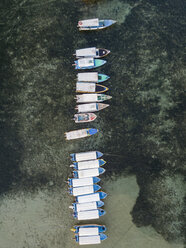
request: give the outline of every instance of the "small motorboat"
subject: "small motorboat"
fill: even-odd
[[[80,220],[85,220],[96,219],[100,219],[98,218],[106,214],[106,211],[102,209],[97,209],[95,210],[91,210],[78,212],[74,212],[74,214],[73,215],[75,219]]]
[[[91,57],[96,58],[100,58],[104,57],[110,53],[110,51],[106,49],[102,48],[91,47],[89,48],[85,48],[76,50],[76,53],[74,55],[77,57],[75,58]]]
[[[98,235],[83,236],[75,235],[75,241],[80,245],[88,245],[95,244],[99,244],[106,239],[107,239],[107,235],[106,235],[102,233],[101,233]]]
[[[78,203],[85,203],[89,202],[100,201],[101,199],[105,199],[107,196],[107,194],[105,192],[101,191],[96,193],[84,195],[83,196],[79,196],[75,197],[75,202]]]
[[[93,83],[81,82],[77,82],[76,85],[76,92],[81,93],[101,93],[105,92],[109,90],[109,88],[99,84]]]
[[[96,177],[104,173],[105,171],[105,169],[103,168],[93,168],[95,169],[91,169],[81,170],[73,171],[73,174],[74,178],[81,178],[92,177]]]
[[[87,236],[87,234],[90,230],[92,233],[91,235],[98,235],[101,233],[105,232],[107,230],[105,225],[90,224],[86,224],[84,225],[76,225],[70,230],[72,231],[80,236]],[[94,231],[94,234],[93,233]]]
[[[98,168],[106,163],[103,159],[99,159],[95,160],[91,160],[78,162],[74,162],[71,166],[70,164],[70,167],[74,167],[74,169],[79,170],[85,169]]]
[[[73,203],[71,207],[70,205],[69,208],[73,209],[74,212],[77,212],[84,211],[97,209],[103,206],[104,206],[104,202],[102,201],[98,201],[96,202],[80,203]]]
[[[105,81],[109,79],[110,77],[104,74],[101,74],[97,72],[85,72],[83,73],[78,73],[77,76],[77,81],[82,82],[91,82],[100,83]]]
[[[103,153],[102,153],[98,151],[90,151],[86,152],[74,153],[70,154],[71,158],[72,161],[76,161],[78,162],[86,160],[89,160],[98,159],[98,158],[103,156]]]
[[[101,102],[111,99],[112,97],[108,95],[103,94],[99,94],[95,93],[96,94],[86,94],[76,95],[75,100],[76,98],[77,103],[81,103],[96,102]]]
[[[82,138],[91,136],[99,132],[99,130],[97,129],[91,128],[87,128],[85,129],[81,129],[68,132],[65,133],[66,139],[66,140],[70,140]]]
[[[87,186],[79,187],[72,188],[71,186],[69,189],[69,193],[74,196],[83,195],[94,193],[98,191],[98,190],[102,188],[99,185],[95,184],[96,185],[91,185]]]
[[[93,57],[90,57],[86,58],[81,58],[73,62],[76,64],[72,64],[75,66],[75,69],[93,69],[101,66],[105,64],[106,62],[105,60],[97,59],[91,58]]]
[[[98,116],[93,113],[81,113],[79,114],[75,114],[73,119],[75,122],[76,123],[82,123],[94,121],[97,117]]]
[[[76,178],[69,178],[67,182],[70,185],[68,186],[75,187],[79,187],[83,186],[92,185],[98,183],[100,180],[100,178],[96,177],[91,177],[87,178],[80,178],[82,179]]]
[[[103,20],[99,20],[98,18],[94,18],[94,19],[81,20],[79,21],[77,26],[79,29],[79,31],[95,30],[102,29],[106,28],[116,23],[116,21],[112,20],[105,19]]]
[[[75,109],[79,112],[77,113],[88,112],[94,112],[99,111],[103,109],[108,107],[109,105],[110,104],[98,103],[90,103],[86,104],[80,104],[75,107]]]

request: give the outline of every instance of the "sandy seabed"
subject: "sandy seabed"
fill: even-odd
[[[40,191],[34,194],[27,195],[23,193],[16,194],[10,193],[1,198],[0,215],[0,242],[2,248],[46,248],[48,247],[59,248],[57,247],[66,248],[78,247],[72,238],[74,234],[70,232],[70,228],[76,223],[71,216],[71,211],[68,207],[72,201],[71,197],[68,196],[66,187],[64,189],[53,192],[45,191]],[[164,248],[183,248],[182,245],[171,244],[167,242],[151,227],[147,227],[137,228],[133,223],[130,213],[135,203],[135,201],[138,195],[139,189],[134,176],[127,177],[113,178],[109,180],[103,180],[103,185],[102,190],[108,193],[108,197],[105,200],[105,204],[104,208],[107,212],[105,216],[96,221],[90,221],[90,223],[106,224],[108,230],[107,231],[108,239],[100,244],[96,247],[109,248],[123,248],[127,247],[134,248],[155,248],[159,247]],[[82,246],[86,248],[91,246]]]

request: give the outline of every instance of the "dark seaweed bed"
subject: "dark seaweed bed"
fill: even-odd
[[[168,240],[183,241],[185,221],[183,204],[184,180],[185,169],[184,165],[185,117],[184,108],[186,104],[184,91],[185,90],[184,49],[186,32],[185,1],[181,0],[174,1],[169,0],[165,2],[152,0],[140,1],[128,1],[133,8],[124,22],[102,32],[79,33],[76,27],[77,21],[82,15],[81,10],[87,2],[73,1],[36,1],[27,3],[23,1],[4,1],[0,3],[0,38],[0,128],[1,147],[0,152],[0,193],[4,194],[11,190],[34,191],[41,187],[47,187],[52,178],[57,188],[69,174],[68,166],[61,168],[59,164],[69,164],[68,153],[78,151],[97,149],[105,153],[105,158],[108,162],[106,177],[123,174],[135,174],[141,191],[132,212],[133,220],[138,226],[151,225]],[[103,47],[111,50],[107,65],[99,70],[112,78],[105,85],[110,88],[109,94],[113,96],[110,108],[99,113],[96,122],[78,127],[97,127],[101,128],[101,134],[88,140],[75,141],[75,147],[64,140],[63,132],[78,128],[71,120],[74,113],[74,83],[75,73],[72,69],[73,55],[75,48],[92,46]],[[96,7],[97,1],[91,1],[86,8]]]

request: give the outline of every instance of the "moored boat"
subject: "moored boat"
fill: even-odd
[[[103,109],[108,107],[109,105],[110,104],[98,103],[89,103],[85,104],[80,104],[75,107],[76,110],[78,110],[78,113],[87,112],[94,112],[99,111]]]
[[[68,186],[75,187],[79,187],[83,186],[92,185],[98,183],[100,180],[100,178],[96,177],[91,177],[87,178],[80,178],[82,179],[76,178],[69,178],[67,182],[70,185]]]
[[[104,204],[104,202],[102,201],[93,201],[95,202],[81,203],[73,203],[71,207],[70,205],[69,208],[73,209],[74,212],[77,212],[84,211],[97,209],[103,206]]]
[[[107,19],[101,20],[97,19],[99,18],[95,18],[93,19],[81,20],[79,21],[77,26],[79,29],[79,31],[83,31],[83,30],[87,31],[90,30],[94,30],[103,29],[108,27],[116,23],[116,21]]]
[[[74,153],[70,154],[72,162],[73,161],[74,161],[81,162],[79,161],[89,160],[96,159],[103,156],[103,153],[102,153],[98,151],[90,151],[86,152]]]
[[[105,169],[103,168],[99,168],[101,167],[92,169],[81,170],[73,171],[73,174],[74,178],[81,178],[92,177],[96,177],[104,173],[105,171]]]
[[[101,93],[105,92],[109,90],[108,87],[98,84],[94,83],[90,82],[92,83],[86,82],[77,82],[76,85],[76,92],[81,93]]]
[[[75,188],[73,187],[69,188],[69,193],[74,196],[83,195],[94,193],[100,189],[102,188],[99,185],[95,184],[96,185],[92,185],[80,187],[75,187]]]
[[[80,236],[87,236],[87,231],[86,233],[87,229],[88,229],[92,231],[93,228],[95,233],[96,232],[94,235],[97,235],[106,231],[107,230],[105,225],[91,224],[86,224],[84,225],[76,225],[70,230],[72,231]]]
[[[76,50],[76,53],[74,54],[76,57],[77,58],[90,57],[97,58],[101,58],[109,54],[110,52],[109,50],[102,48],[91,47],[89,48],[85,48]]]
[[[85,128],[87,129],[81,129],[68,132],[65,133],[66,139],[69,140],[77,139],[91,136],[97,133],[98,132],[100,131],[97,129],[89,128]]]
[[[108,95],[103,94],[99,94],[95,93],[96,94],[86,94],[76,95],[76,98],[75,96],[77,103],[81,103],[96,102],[101,102],[111,99],[112,97]]]
[[[83,236],[75,235],[75,241],[80,245],[88,245],[95,244],[99,244],[106,239],[107,239],[107,235],[106,235],[102,233],[101,233],[98,235]]]
[[[95,210],[90,210],[86,211],[74,212],[73,216],[74,216],[75,219],[80,220],[85,220],[96,219],[100,219],[98,218],[106,214],[106,211],[102,209],[97,209]]]
[[[107,195],[105,192],[101,191],[96,193],[86,195],[80,196],[75,197],[75,202],[78,203],[84,203],[96,201],[101,201],[99,200],[104,199],[108,196]]]
[[[110,77],[104,74],[101,74],[97,72],[84,72],[82,73],[78,73],[77,76],[77,81],[82,82],[91,82],[100,83],[105,81],[109,79]]]
[[[72,119],[76,122],[74,123],[82,123],[94,121],[97,117],[98,116],[93,113],[79,113],[81,114],[76,114],[74,115],[74,119]]]
[[[104,60],[100,59],[96,59],[90,57],[86,58],[81,58],[73,62],[76,63],[72,65],[75,65],[75,69],[91,69],[99,67],[105,64],[107,62]]]
[[[103,159],[99,159],[95,160],[91,160],[78,162],[74,162],[71,166],[70,164],[70,167],[74,167],[74,169],[79,170],[85,169],[98,168],[106,163]]]

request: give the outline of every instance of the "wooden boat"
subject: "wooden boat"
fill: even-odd
[[[99,244],[106,239],[107,239],[107,235],[106,235],[102,233],[101,233],[98,235],[83,236],[75,235],[75,241],[80,245],[88,245],[95,244]]]
[[[92,177],[96,177],[104,173],[105,171],[105,169],[103,168],[98,167],[100,168],[95,168],[91,169],[81,170],[73,171],[73,174],[74,178],[81,178]]]
[[[99,185],[95,184],[96,185],[92,185],[80,187],[70,187],[69,189],[69,193],[74,196],[83,195],[94,193],[100,189],[102,188]]]
[[[76,114],[74,115],[74,119],[72,119],[76,122],[74,123],[82,123],[94,121],[97,117],[94,113],[79,113],[81,114]]]
[[[91,57],[96,58],[100,58],[104,57],[110,53],[110,51],[106,49],[102,48],[91,47],[89,48],[85,48],[76,50],[76,53],[74,55],[77,57],[75,58]]]
[[[75,109],[79,112],[77,113],[88,112],[94,112],[99,111],[109,106],[109,104],[97,103],[89,103],[85,104],[80,104],[75,107]]]
[[[109,79],[110,77],[104,74],[101,74],[97,72],[85,72],[83,73],[78,73],[77,76],[77,81],[82,82],[91,82],[100,83],[105,81]]]
[[[75,202],[78,203],[85,203],[89,202],[100,201],[101,199],[105,199],[107,196],[107,194],[105,192],[101,191],[96,193],[84,195],[83,196],[79,196],[75,197]]]
[[[81,129],[68,132],[65,133],[66,139],[66,140],[70,140],[82,138],[91,136],[99,132],[99,130],[97,129],[91,128],[87,128],[85,129]]]
[[[67,182],[69,186],[74,187],[79,187],[83,186],[92,185],[98,183],[100,180],[100,178],[96,177],[90,177],[88,178],[80,178],[82,179],[76,178],[69,178]]]
[[[86,211],[91,210],[97,209],[103,206],[104,204],[104,202],[102,201],[98,201],[96,202],[80,203],[73,203],[71,207],[70,205],[69,208],[73,209],[74,212]]]
[[[72,166],[71,164],[70,167],[74,167],[74,169],[79,170],[85,169],[98,168],[106,163],[103,159],[99,159],[95,160],[91,160],[78,162],[74,162]]]
[[[103,94],[99,94],[95,93],[96,94],[92,93],[94,94],[86,94],[76,95],[75,100],[76,98],[77,103],[81,103],[96,102],[102,102],[108,100],[112,98],[112,96],[107,95]]]
[[[91,210],[78,212],[74,212],[74,214],[73,215],[75,219],[80,220],[85,220],[96,219],[100,219],[98,218],[106,214],[106,211],[102,209],[97,209],[95,210]]]
[[[77,82],[76,85],[76,92],[81,93],[101,93],[105,92],[109,90],[108,88],[102,85],[94,83],[90,82],[92,83],[84,82]]]
[[[73,62],[76,64],[72,64],[75,66],[75,69],[91,69],[99,67],[105,64],[106,62],[105,60],[97,59],[91,58],[93,57],[90,57],[86,58],[81,58]]]
[[[74,153],[70,154],[71,158],[72,161],[76,161],[78,162],[88,160],[98,159],[98,158],[103,156],[103,153],[102,153],[98,151],[90,151],[86,152]]]
[[[107,230],[105,225],[90,224],[86,224],[84,225],[76,225],[70,230],[72,231],[80,236],[87,236],[87,231],[86,233],[87,229],[88,229],[92,231],[94,228],[94,234],[92,232],[92,236],[93,235],[97,235],[106,231]]]
[[[103,29],[108,27],[116,23],[116,21],[112,20],[104,19],[106,20],[99,20],[98,18],[94,18],[94,19],[81,20],[79,21],[77,27],[79,28],[79,32],[80,31],[86,30],[84,31],[90,30],[94,30]]]

